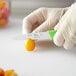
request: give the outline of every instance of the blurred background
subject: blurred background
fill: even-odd
[[[24,17],[30,13],[34,10],[41,7],[67,7],[71,5],[74,1],[75,0],[11,0],[11,11],[12,11],[11,15],[14,17],[15,16],[16,17],[23,18]]]

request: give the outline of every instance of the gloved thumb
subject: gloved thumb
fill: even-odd
[[[59,22],[55,27],[54,29],[57,30],[57,31],[54,37],[54,43],[58,46],[62,46],[64,43],[64,38],[62,32],[62,28],[63,24],[62,26]],[[61,27],[60,28],[60,26],[61,26]]]

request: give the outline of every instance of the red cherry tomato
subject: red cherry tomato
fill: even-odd
[[[2,14],[3,12],[2,17],[8,19],[10,14],[10,9],[6,7],[2,9]]]
[[[4,76],[5,74],[4,70],[1,68],[0,69],[0,76]]]

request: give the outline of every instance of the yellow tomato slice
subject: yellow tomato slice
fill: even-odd
[[[30,38],[29,38],[25,40],[25,49],[28,51],[33,51],[35,47],[35,40],[33,40]]]

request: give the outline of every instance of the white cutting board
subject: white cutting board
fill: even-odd
[[[5,69],[14,69],[17,73],[18,71],[19,76],[76,76],[76,48],[75,48],[71,50],[67,50],[69,51],[62,49],[64,48],[60,48],[55,46],[48,41],[41,41],[37,42],[36,48],[34,52],[30,53],[25,51],[24,46],[24,41],[22,40],[14,40],[12,37],[22,33],[22,20],[17,19],[13,18],[13,19],[11,18],[10,22],[7,28],[3,29],[0,29],[0,67],[4,68]]]

